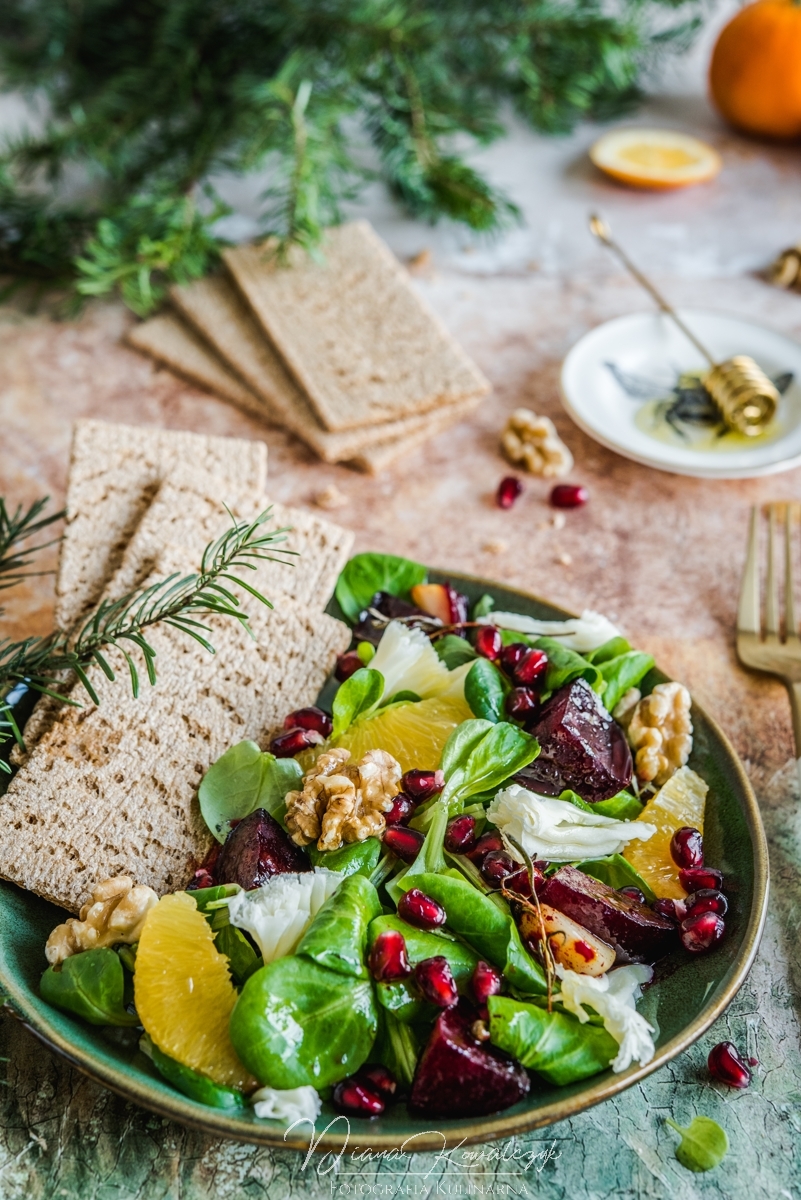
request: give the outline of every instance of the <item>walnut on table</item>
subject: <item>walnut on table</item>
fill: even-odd
[[[501,435],[501,447],[508,460],[515,464],[521,465],[531,473],[546,478],[558,478],[569,473],[573,466],[572,454],[560,438],[550,418],[538,416],[530,410],[521,407],[511,414]]]
[[[691,699],[688,690],[680,683],[671,682],[657,685],[650,695],[639,700],[633,710],[627,728],[628,741],[635,754],[635,768],[638,779],[643,783],[652,782],[661,787],[681,767],[685,765],[692,749]]]
[[[350,751],[343,748],[334,748],[320,755],[313,767],[304,775],[302,791],[290,791],[286,797],[286,824],[292,840],[303,847],[316,840],[319,851],[336,850],[344,843],[360,842],[371,836],[380,836],[386,828],[384,814],[391,808],[394,798],[400,790],[401,767],[390,754],[382,750],[369,750],[358,764],[350,762]]]
[[[121,943],[131,944],[139,940],[147,912],[158,902],[158,896],[149,886],[135,885],[128,876],[107,879],[94,887],[92,897],[80,910],[79,918],[70,918],[51,932],[44,951],[50,965],[58,965],[71,955],[86,950],[111,946]]]

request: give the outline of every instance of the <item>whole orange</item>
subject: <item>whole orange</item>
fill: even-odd
[[[710,69],[710,86],[713,99],[719,111],[732,125],[746,132],[782,139],[801,137],[801,3],[796,0],[758,0],[740,11],[723,29],[714,48]]]

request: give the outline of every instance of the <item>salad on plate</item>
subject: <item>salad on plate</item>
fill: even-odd
[[[688,764],[692,746],[691,698],[681,683],[655,683],[652,657],[633,648],[611,621],[593,611],[563,622],[497,610],[490,594],[472,604],[451,585],[429,582],[424,566],[394,556],[364,553],[350,560],[337,581],[336,600],[353,629],[353,642],[315,705],[291,713],[266,750],[249,740],[232,746],[205,772],[197,800],[215,845],[185,890],[161,896],[125,876],[99,880],[81,913],[52,930],[40,987],[44,1000],[93,1024],[140,1029],[140,1048],[167,1082],[199,1103],[290,1125],[316,1119],[325,1103],[347,1116],[371,1118],[400,1103],[420,1117],[480,1117],[517,1105],[530,1093],[649,1063],[655,1051],[654,967],[712,950],[726,933],[723,874],[704,862],[703,829],[707,784]]]

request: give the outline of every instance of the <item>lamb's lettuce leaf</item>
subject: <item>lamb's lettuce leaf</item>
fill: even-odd
[[[365,960],[365,948],[369,924],[382,912],[376,889],[364,875],[352,874],[344,879],[335,892],[319,909],[297,947],[296,954],[313,960],[320,965],[342,974],[362,979],[368,976]]]
[[[385,683],[383,675],[378,671],[369,667],[364,667],[357,670],[351,677],[341,684],[334,698],[332,710],[333,720],[332,737],[336,739],[344,733],[356,719],[367,714],[378,706],[383,695]]]
[[[201,782],[198,794],[201,813],[211,833],[221,843],[225,841],[232,820],[242,820],[258,808],[264,808],[281,823],[285,815],[285,797],[287,792],[298,787],[302,779],[302,771],[298,763],[292,758],[277,759],[274,755],[262,751],[254,741],[243,741],[231,747],[208,769]]]
[[[537,740],[519,728],[505,721],[495,724],[488,720],[476,719],[463,722],[453,731],[443,749],[441,767],[445,776],[445,786],[439,800],[448,805],[451,815],[460,811],[469,797],[491,791],[535,759],[540,750]]]
[[[548,1013],[547,1009],[506,996],[491,996],[488,1002],[490,1018],[490,1035],[493,1043],[553,1085],[562,1086],[582,1080],[607,1068],[618,1052],[618,1043],[603,1027],[590,1023],[582,1024],[571,1014],[556,1010]]]
[[[506,697],[510,689],[508,682],[497,667],[486,658],[476,658],[466,677],[464,687],[465,698],[471,710],[476,717],[496,723],[502,720],[504,716]]]
[[[437,638],[433,643],[437,655],[449,670],[452,670],[478,658],[476,652],[467,640],[454,634],[447,634],[443,637]]]
[[[72,955],[64,960],[60,967],[49,966],[43,974],[40,983],[40,992],[45,1001],[67,1012],[81,1017],[96,1026],[137,1026],[140,1022],[137,1016],[126,1011],[124,1004],[125,981],[122,964],[117,954],[111,948],[96,948]]]
[[[382,553],[362,553],[351,558],[340,573],[335,590],[336,598],[345,616],[354,623],[360,614],[370,603],[376,592],[383,591],[404,599],[408,599],[411,588],[427,580],[427,567],[408,559]]]

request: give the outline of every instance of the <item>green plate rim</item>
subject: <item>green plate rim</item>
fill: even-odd
[[[757,800],[739,757],[719,725],[693,699],[693,706],[725,753],[737,777],[753,854],[754,880],[751,909],[737,955],[719,989],[719,995],[705,1004],[695,1018],[678,1034],[661,1047],[650,1062],[588,1086],[577,1093],[530,1111],[448,1122],[447,1140],[466,1145],[509,1137],[547,1126],[578,1114],[614,1096],[655,1072],[693,1044],[727,1008],[745,981],[757,952],[765,921],[769,890],[768,846]],[[149,1077],[144,1074],[139,1082],[97,1063],[91,1055],[77,1051],[50,1021],[27,1003],[26,990],[4,975],[0,961],[0,984],[4,1010],[14,1016],[33,1036],[88,1077],[127,1100],[185,1126],[212,1135],[260,1145],[309,1151],[309,1138],[295,1132],[284,1138],[281,1129],[271,1125],[258,1126],[189,1100],[177,1091],[165,1098],[151,1090]],[[373,1150],[407,1149],[411,1152],[442,1151],[444,1133],[422,1129],[419,1133],[371,1133],[369,1123],[358,1122],[357,1136],[347,1144],[368,1146]],[[500,588],[555,614],[558,620],[575,614],[522,589],[456,571],[444,572],[431,568],[431,575],[491,590]],[[334,1132],[315,1134],[314,1151],[321,1153],[342,1150],[343,1132],[337,1123]]]

